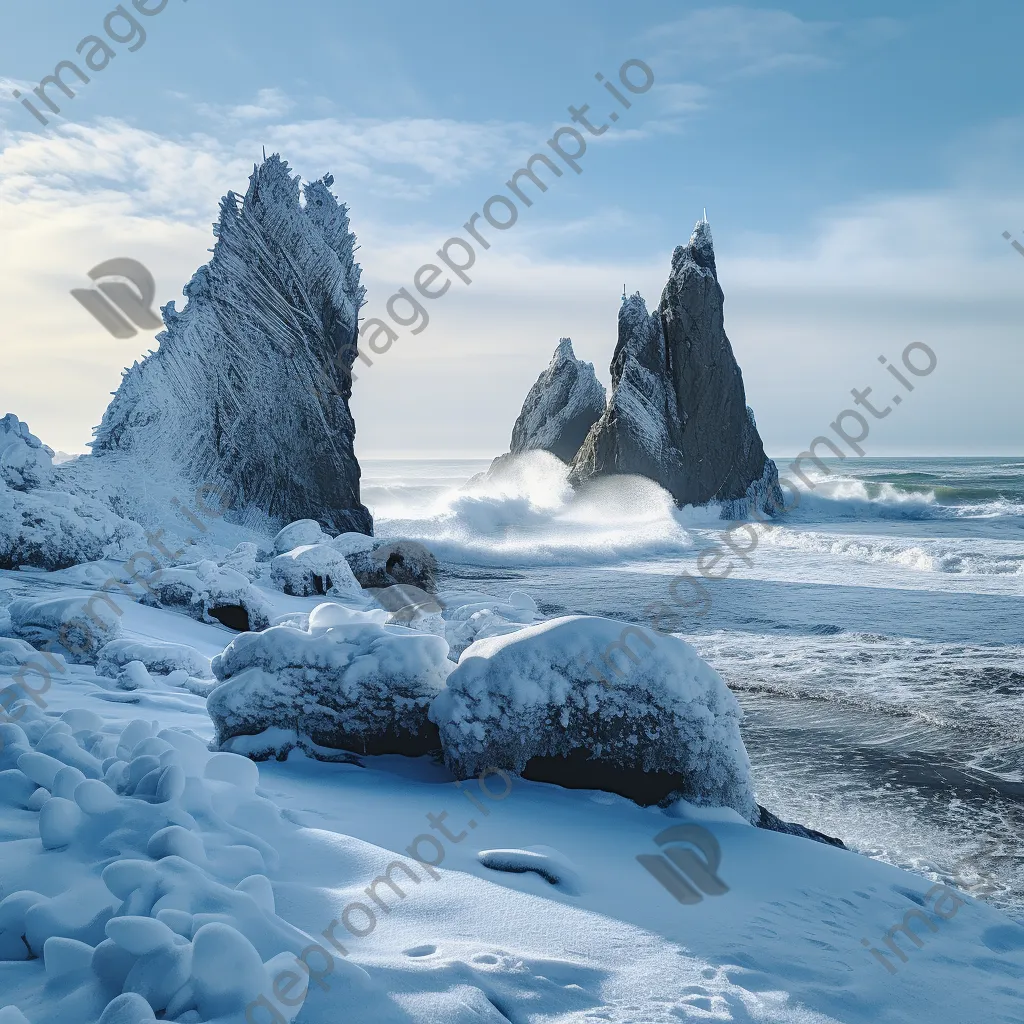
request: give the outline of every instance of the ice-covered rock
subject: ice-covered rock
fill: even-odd
[[[44,486],[51,480],[54,452],[29,430],[27,423],[21,421],[12,413],[7,413],[0,421],[0,482],[13,490],[24,491]]]
[[[238,631],[258,630],[266,627],[270,621],[270,610],[265,599],[244,574],[207,560],[171,568],[158,570],[146,578],[146,593],[141,603],[180,609],[199,621],[216,622]]]
[[[502,768],[528,778],[572,787],[609,790],[646,805],[684,798],[695,804],[731,807],[750,822],[758,816],[746,752],[740,734],[741,708],[720,677],[683,640],[613,620],[586,616],[567,616],[532,625],[510,634],[479,640],[464,652],[429,714],[439,729],[446,763],[462,779],[491,768]]]
[[[619,312],[618,339],[611,363],[612,393],[607,407],[573,460],[569,480],[576,486],[601,475],[640,474],[662,484],[680,506],[721,502],[725,518],[746,516],[751,502],[770,515],[783,506],[775,464],[766,457],[753,415],[746,402],[742,376],[724,329],[724,295],[718,281],[711,231],[705,220],[697,223],[687,245],[674,249],[671,272],[657,313],[649,315],[639,292],[624,300]]]
[[[70,661],[78,663],[93,663],[102,648],[121,634],[120,617],[123,613],[117,603],[107,594],[97,593],[89,597],[68,596],[39,599],[24,598],[15,600],[10,606],[11,628],[15,636],[25,640],[37,648],[54,649]]]
[[[330,591],[353,598],[361,598],[361,589],[344,554],[328,543],[314,543],[301,545],[274,557],[271,562],[271,582],[288,594],[299,596],[326,594]]]
[[[351,620],[347,609],[328,604],[319,606],[311,616],[311,630],[304,631],[288,626],[274,626],[261,633],[238,636],[213,662],[213,671],[222,682],[208,697],[208,709],[217,729],[217,747],[259,758],[283,754],[297,745],[314,757],[332,757],[332,752],[421,754],[438,748],[437,731],[427,718],[427,710],[453,666],[447,657],[448,645],[442,638],[397,626]],[[341,609],[338,618],[329,614],[332,607]]]
[[[273,540],[273,550],[275,554],[282,554],[300,546],[314,545],[327,542],[331,539],[321,528],[319,523],[310,519],[304,519],[290,523],[279,531]]]
[[[605,390],[597,378],[592,364],[575,358],[570,338],[561,338],[548,366],[530,389],[512,431],[509,454],[515,455],[534,450],[546,450],[567,463],[571,462],[594,424],[604,412],[606,401]]]
[[[82,562],[108,558],[124,559],[148,546],[141,526],[115,514],[108,506],[85,495],[74,494],[62,489],[52,464],[52,452],[12,413],[0,418],[0,569],[13,569],[23,565],[50,570],[59,570]]]
[[[518,590],[512,593],[507,601],[481,595],[442,594],[439,599],[444,603],[445,636],[449,644],[451,657],[458,659],[467,648],[478,640],[517,632],[537,619],[536,604],[530,596]]]
[[[416,541],[392,539],[376,541],[371,549],[357,550],[347,554],[347,560],[359,584],[365,588],[385,588],[400,584],[411,585],[432,593],[436,588],[437,561],[432,552]]]
[[[127,664],[140,661],[151,674],[166,675],[181,670],[198,677],[211,677],[210,660],[190,646],[168,642],[152,640],[148,641],[119,639],[109,642],[100,650],[96,666],[97,675],[115,678]]]
[[[355,426],[349,407],[360,308],[364,296],[346,207],[331,194],[331,175],[302,186],[279,156],[273,155],[254,168],[244,200],[231,192],[222,200],[212,260],[198,270],[184,290],[188,301],[180,313],[172,301],[162,308],[165,329],[158,337],[159,349],[127,371],[94,436],[93,456],[131,465],[142,481],[171,474],[220,491],[208,500],[239,511],[257,510],[280,522],[312,518],[331,531],[371,532],[371,517],[359,500],[359,468],[353,449]]]
[[[367,592],[389,613],[389,621],[401,624],[419,623],[426,618],[439,615],[444,609],[437,596],[411,584],[397,584],[384,588],[367,588]]]

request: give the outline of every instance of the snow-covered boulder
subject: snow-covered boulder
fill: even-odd
[[[436,636],[370,620],[383,611],[360,613],[328,602],[313,611],[308,632],[289,626],[274,626],[259,634],[242,634],[213,660],[212,669],[221,683],[209,696],[208,709],[217,729],[216,743],[219,748],[261,759],[299,747],[313,757],[344,759],[352,754],[400,753],[416,756],[438,748],[437,730],[426,715],[451,669],[446,641]]]
[[[61,483],[52,467],[52,451],[30,432],[28,426],[12,413],[0,418],[0,570],[28,566],[52,571],[103,558],[124,559],[148,547],[142,527],[115,514],[105,505],[89,497],[56,489]]]
[[[221,564],[243,574],[251,580],[258,579],[260,572],[257,562],[259,553],[257,544],[250,542],[241,542],[223,558]]]
[[[0,482],[14,490],[24,491],[46,485],[51,480],[54,452],[29,430],[28,425],[12,413],[7,413],[0,421]]]
[[[87,598],[68,596],[39,599],[23,598],[15,600],[10,606],[11,630],[15,636],[27,641],[37,648],[54,649],[74,663],[93,663],[105,645],[119,636],[121,632],[120,617],[122,613],[117,603],[108,595],[97,593]]]
[[[348,562],[356,578],[363,588],[384,588],[399,584],[408,584],[433,593],[436,589],[437,561],[434,555],[419,542],[408,540],[380,540],[371,549],[352,552],[347,555]]]
[[[210,660],[190,646],[168,642],[119,639],[108,643],[100,650],[96,665],[97,675],[116,679],[123,668],[133,662],[141,662],[148,672],[158,675],[167,675],[182,670],[190,675],[208,678],[212,676]]]
[[[548,366],[530,389],[512,431],[509,454],[515,455],[534,450],[545,450],[567,463],[572,461],[594,423],[599,419],[605,409],[606,399],[604,388],[596,377],[593,364],[575,358],[570,338],[561,338]]]
[[[273,541],[273,550],[275,554],[282,554],[300,546],[324,543],[330,540],[315,520],[303,519],[290,523],[278,532]]]
[[[118,516],[96,501],[64,492],[36,490],[25,493],[0,486],[0,569],[13,569],[23,565],[53,571],[90,561],[105,559],[126,560],[135,552],[148,550],[149,546],[139,525]]]
[[[446,764],[460,779],[490,768],[501,768],[529,778],[576,788],[605,789],[648,805],[683,798],[694,804],[731,807],[752,823],[759,815],[740,732],[741,709],[723,681],[683,640],[610,619],[570,615],[529,626],[513,633],[477,641],[463,653],[444,690],[431,707],[430,717],[439,727]]]
[[[326,594],[331,591],[341,596],[361,598],[361,589],[344,554],[331,545],[323,543],[301,545],[274,557],[271,562],[271,582],[288,594],[299,596]]]
[[[238,631],[260,630],[270,624],[270,609],[266,601],[244,574],[207,560],[176,567],[158,570],[146,577],[146,592],[142,599],[143,603],[161,607],[178,608],[197,620],[211,623],[216,622]]]
[[[362,533],[344,532],[330,539],[328,543],[337,550],[346,555],[373,550],[380,542],[372,537]]]

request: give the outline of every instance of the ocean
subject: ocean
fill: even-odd
[[[768,530],[734,532],[734,551],[721,547],[724,524],[713,509],[676,509],[664,491],[642,478],[609,479],[576,496],[566,484],[562,465],[543,453],[532,453],[501,484],[482,478],[487,460],[363,460],[363,495],[380,535],[415,537],[432,548],[444,565],[443,589],[473,589],[505,598],[513,589],[528,592],[546,615],[582,613],[611,616],[670,631],[691,642],[733,689],[745,710],[744,733],[760,801],[776,814],[843,839],[854,850],[954,885],[1024,921],[1024,601],[1024,458],[834,459],[792,511]]]

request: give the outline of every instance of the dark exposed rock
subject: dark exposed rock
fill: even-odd
[[[759,818],[753,823],[758,827],[764,829],[805,838],[840,848],[846,849],[845,844],[839,839],[795,823],[789,823],[782,820],[758,803]]]
[[[654,480],[667,489],[680,506],[722,502],[724,517],[737,518],[748,514],[750,501],[771,514],[783,503],[775,464],[766,457],[751,410],[747,407],[741,373],[724,330],[723,310],[724,296],[718,282],[710,228],[704,220],[697,224],[688,244],[673,251],[671,273],[656,313],[649,315],[639,293],[623,301],[619,316],[618,340],[611,363],[612,394],[607,407],[573,461],[569,480],[577,486],[595,477],[613,474],[639,474]]]
[[[594,424],[604,411],[606,398],[604,389],[596,377],[593,365],[575,358],[570,339],[562,337],[548,366],[531,388],[512,431],[509,454],[515,455],[534,450],[546,450],[565,462],[571,462]]]
[[[255,167],[243,201],[231,192],[222,200],[212,260],[197,271],[185,289],[188,302],[180,313],[171,301],[162,310],[166,329],[158,336],[159,349],[128,369],[95,434],[93,455],[115,462],[122,455],[142,476],[174,472],[195,484],[219,487],[222,504],[239,511],[257,510],[283,523],[310,517],[332,532],[372,532],[372,518],[360,501],[358,464],[353,451],[355,426],[349,407],[359,311],[364,295],[346,208],[331,194],[332,176],[302,186],[276,154]]]

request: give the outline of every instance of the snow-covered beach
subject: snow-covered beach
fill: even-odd
[[[255,168],[245,197],[224,197],[212,259],[188,282],[186,307],[164,306],[159,349],[127,369],[85,456],[62,460],[13,412],[0,423],[0,1024],[217,1024],[666,1022],[680,1019],[791,1022],[1019,1021],[1024,1003],[1024,902],[1020,885],[1020,613],[1024,476],[1015,460],[868,462],[828,473],[788,512],[776,463],[766,452],[725,327],[714,247],[706,217],[674,251],[659,304],[623,293],[608,394],[565,338],[527,396],[506,453],[487,461],[358,462],[351,399],[363,293],[347,211],[324,178],[302,185],[276,153]],[[726,523],[740,523],[756,541],[726,571],[708,572],[707,549]]]

